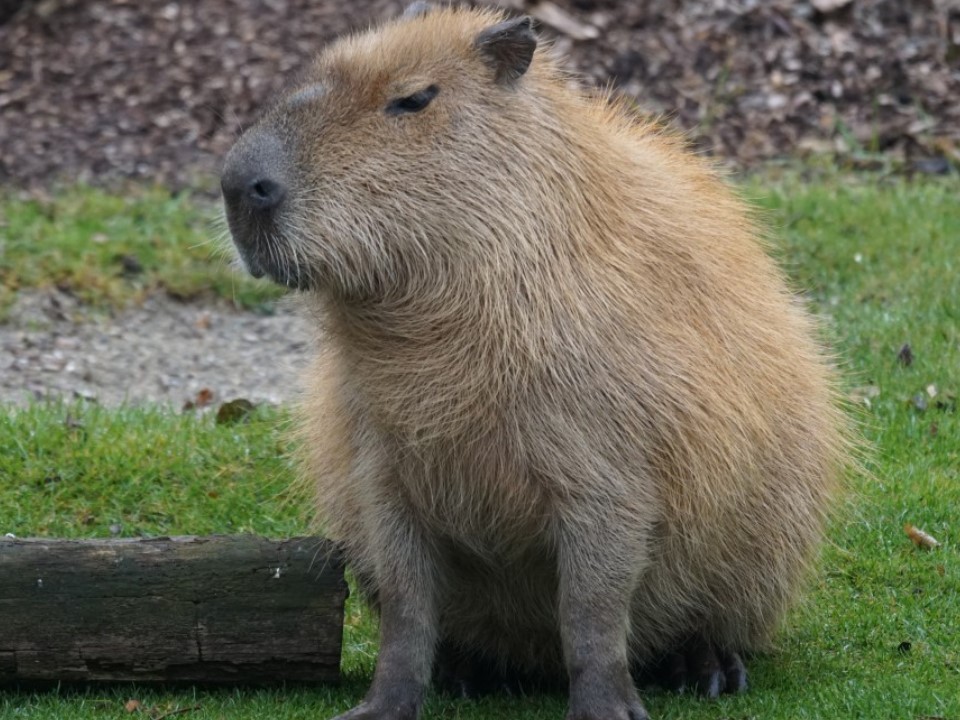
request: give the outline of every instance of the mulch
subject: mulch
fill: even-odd
[[[588,82],[615,85],[651,112],[662,114],[687,132],[697,148],[745,168],[776,158],[826,154],[853,165],[880,163],[934,174],[960,168],[960,4],[955,0],[560,0],[507,0],[503,4],[535,16],[543,33],[552,36]],[[0,184],[42,188],[61,181],[106,183],[127,179],[165,183],[173,187],[210,184],[220,157],[258,109],[332,37],[400,12],[403,0],[205,0],[0,0]]]

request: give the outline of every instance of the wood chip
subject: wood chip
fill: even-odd
[[[910,172],[946,173],[960,165],[960,78],[956,68],[960,52],[953,21],[944,14],[948,2],[911,4],[906,13],[898,0],[723,1],[690,3],[533,0],[486,1],[533,15],[556,39],[557,50],[569,51],[568,66],[589,83],[613,85],[636,97],[642,110],[669,115],[703,151],[732,159],[741,167],[794,152],[799,147],[818,154],[846,156],[851,161],[872,147]],[[152,0],[101,2],[42,0],[12,3],[22,8],[11,16],[0,2],[0,182],[27,188],[69,178],[98,184],[123,177],[176,186],[210,182],[241,127],[247,127],[289,79],[306,69],[316,52],[338,35],[394,17],[410,0],[209,0],[195,3]]]

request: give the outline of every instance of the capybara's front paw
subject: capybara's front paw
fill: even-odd
[[[622,678],[614,677],[612,682],[605,682],[594,678],[594,682],[586,681],[572,684],[566,720],[649,720],[649,716],[640,701],[636,691],[625,671]]]
[[[649,716],[638,699],[619,700],[611,697],[608,701],[596,702],[587,707],[571,707],[565,720],[649,720]]]
[[[418,705],[409,703],[387,703],[380,701],[365,701],[343,714],[337,716],[332,720],[416,720],[418,713]]]

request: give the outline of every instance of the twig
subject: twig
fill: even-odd
[[[153,720],[165,720],[173,716],[201,709],[201,704],[196,704],[192,706],[172,710],[154,718]]]

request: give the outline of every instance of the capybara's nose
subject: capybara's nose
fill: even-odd
[[[224,195],[229,203],[243,205],[255,211],[266,212],[270,211],[277,207],[283,199],[286,191],[282,184],[266,176],[262,177],[255,173],[239,176],[236,180],[229,183],[222,183]]]
[[[221,177],[221,188],[228,211],[245,211],[254,216],[266,217],[280,206],[287,194],[285,149],[279,139],[270,134],[260,133],[240,140],[228,154]]]

